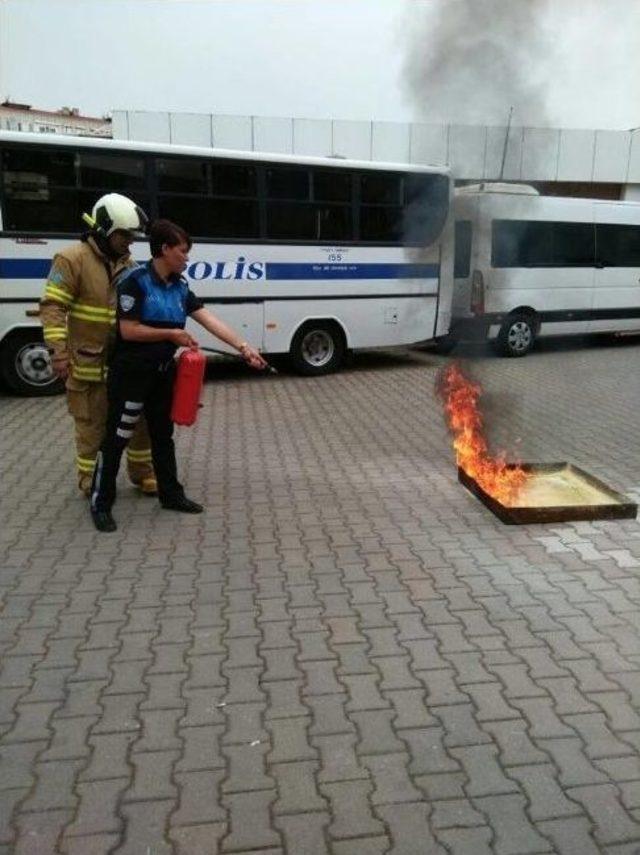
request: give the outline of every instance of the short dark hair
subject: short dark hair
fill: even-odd
[[[149,229],[149,240],[152,257],[157,258],[162,255],[162,248],[164,244],[173,247],[185,242],[190,250],[192,244],[192,240],[188,233],[182,228],[176,224],[166,219],[156,219],[151,225]]]

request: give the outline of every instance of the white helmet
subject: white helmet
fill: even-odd
[[[148,222],[145,212],[132,200],[122,195],[115,193],[110,193],[103,196],[97,201],[92,210],[92,219],[98,232],[107,237],[117,230],[124,230],[134,233],[138,236],[143,236]]]

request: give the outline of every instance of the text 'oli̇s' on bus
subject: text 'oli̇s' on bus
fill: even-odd
[[[430,342],[447,336],[450,327],[453,291],[453,227],[451,215],[452,181],[448,169],[314,157],[306,157],[17,132],[0,132],[0,371],[5,382],[17,393],[42,395],[58,392],[38,318],[38,304],[54,254],[80,235],[83,215],[103,193],[122,192],[153,217],[169,218],[187,230],[194,240],[185,276],[194,291],[216,315],[241,332],[245,340],[264,354],[286,356],[299,373],[315,376],[338,369],[349,350]],[[143,241],[132,245],[133,257],[140,262],[148,260],[148,248]],[[204,346],[219,344],[200,335]]]

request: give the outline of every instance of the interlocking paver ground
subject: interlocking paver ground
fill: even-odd
[[[267,853],[287,855],[390,853],[639,853],[640,843],[640,524],[636,520],[506,528],[459,485],[433,382],[445,359],[420,351],[359,354],[345,371],[325,378],[259,377],[236,365],[212,365],[197,426],[178,431],[179,460],[190,495],[207,505],[202,517],[182,518],[133,493],[122,479],[115,535],[96,534],[73,483],[71,428],[63,399],[1,399],[0,624],[0,852],[51,855]],[[545,346],[524,360],[499,360],[482,349],[466,356],[484,386],[487,429],[492,445],[513,448],[525,461],[571,461],[633,497],[640,498],[640,458],[634,443],[640,418],[640,344],[629,340],[620,346],[577,343]]]

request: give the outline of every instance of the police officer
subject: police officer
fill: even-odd
[[[158,220],[150,227],[149,238],[152,258],[146,265],[133,270],[118,283],[117,320],[117,338],[108,379],[109,407],[105,434],[94,471],[90,505],[94,526],[101,532],[114,531],[117,527],[111,511],[116,495],[116,479],[122,454],[142,414],[146,415],[160,502],[163,508],[188,513],[200,513],[204,509],[201,505],[187,498],[178,479],[170,413],[175,369],[174,355],[178,347],[197,348],[197,342],[184,328],[189,315],[211,333],[236,349],[249,365],[258,369],[268,367],[264,359],[229,327],[204,308],[181,275],[187,264],[191,240],[184,230],[168,220]]]
[[[97,454],[103,437],[107,412],[106,376],[108,355],[114,335],[116,292],[114,283],[121,274],[135,265],[128,249],[136,236],[142,236],[147,222],[146,215],[132,200],[112,192],[100,198],[93,207],[92,216],[84,215],[91,228],[80,240],[55,255],[40,307],[44,338],[51,352],[54,373],[66,381],[68,409],[75,422],[76,464],[79,489],[88,496]],[[157,487],[152,467],[150,443],[143,419],[134,434],[127,456],[130,479],[145,493],[155,494]]]

